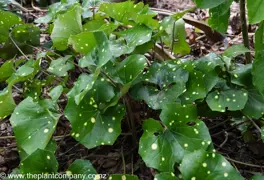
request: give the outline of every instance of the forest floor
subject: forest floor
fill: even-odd
[[[75,140],[69,135],[71,128],[70,124],[65,117],[62,117],[56,130],[54,137],[57,143],[57,147],[56,156],[59,162],[59,171],[64,172],[71,163],[76,159],[89,159],[97,170],[98,173],[105,174],[123,173],[124,172],[138,175],[141,180],[152,180],[155,173],[154,169],[146,167],[143,161],[138,154],[138,149],[132,144],[132,133],[127,129],[126,120],[122,125],[123,132],[119,137],[113,146],[102,146],[89,150]],[[224,155],[241,174],[246,178],[248,178],[257,173],[263,173],[264,161],[264,143],[256,140],[259,133],[252,128],[251,134],[247,134],[246,137],[241,135],[241,131],[238,129],[243,129],[245,124],[233,123],[222,123],[230,117],[222,116],[214,119],[201,117],[207,125],[211,134],[215,148],[220,154]],[[225,41],[216,43],[210,42],[204,33],[198,30],[194,27],[190,25],[186,24],[187,39],[192,49],[191,54],[181,58],[186,58],[191,57],[198,58],[211,52],[221,54],[226,48],[235,44],[240,44],[243,42],[241,32],[239,18],[239,6],[234,3],[231,9],[230,25],[227,34],[225,34]],[[16,143],[13,134],[12,128],[8,119],[0,121],[0,172],[10,173],[15,168],[19,166],[19,157],[17,151]],[[131,105],[134,119],[136,119],[137,141],[142,134],[141,124],[142,120],[149,118],[158,118],[160,112],[150,110],[145,104],[131,101],[134,105]],[[188,0],[159,0],[153,6],[157,8],[169,10],[175,12],[188,8],[193,7],[193,3]],[[208,11],[198,9],[194,12],[187,14],[195,19],[206,21],[209,16]],[[44,11],[24,15],[30,21],[37,17],[45,15]],[[249,29],[251,47],[253,48],[253,33],[257,27],[252,26]],[[41,41],[43,42],[49,39],[44,33]],[[243,57],[240,57],[236,60],[243,62]],[[60,105],[65,106],[66,101]]]

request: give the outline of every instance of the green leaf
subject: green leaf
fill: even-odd
[[[3,64],[1,65],[0,70],[0,83],[6,80],[7,79],[14,73],[13,60],[8,60],[10,61],[7,61]]]
[[[50,65],[47,71],[60,77],[68,76],[68,71],[74,69],[73,60],[72,56],[68,55],[67,56],[59,58],[55,60],[52,60]]]
[[[258,119],[264,115],[264,98],[262,94],[256,89],[254,87],[250,87],[252,88],[247,89],[248,93],[248,100],[243,110],[243,113],[248,116],[252,118]]]
[[[86,94],[86,93],[90,91],[94,84],[98,76],[98,74],[86,74],[84,73],[80,75],[78,79],[74,84],[74,86],[71,90],[67,95],[68,95],[68,97],[74,98],[76,104],[78,105],[82,100]]]
[[[9,83],[9,88],[13,86],[15,83],[28,80],[28,79],[32,78],[39,72],[40,66],[40,60],[35,60],[37,61],[31,60],[27,60],[27,62],[25,64],[18,68],[16,72],[12,74],[12,76],[11,77],[7,79],[8,85]]]
[[[186,91],[185,86],[186,81],[187,83],[188,76],[188,72],[181,68],[181,66],[165,62],[161,64],[157,63],[153,63],[149,70],[143,77],[145,82],[150,83],[144,86],[140,84],[135,86],[132,90],[131,93],[134,98],[143,100],[153,109],[161,109],[163,105],[171,102],[175,102],[180,95]]]
[[[218,1],[214,0],[193,0],[199,8],[207,9],[208,8],[213,8],[229,0],[216,0]]]
[[[8,35],[8,39],[0,50],[0,57],[4,59],[9,59],[21,54],[17,47],[17,45],[24,54],[29,54],[33,52],[33,48],[30,46],[38,46],[40,43],[40,29],[37,27],[31,24],[20,24],[16,26],[12,29],[12,30]]]
[[[12,91],[7,88],[1,91],[0,92],[0,110],[1,108],[0,115],[0,120],[4,119],[5,118],[12,113],[16,106],[16,105],[13,99],[12,95]]]
[[[57,85],[59,86],[54,87],[50,92],[49,94],[53,102],[57,102],[57,101],[61,95],[63,91],[63,86],[61,85]]]
[[[110,180],[138,180],[138,178],[139,177],[130,175],[124,174],[116,174],[112,175],[109,175],[111,176],[107,179]]]
[[[89,90],[79,105],[75,104],[73,96],[75,95],[73,90],[68,98],[68,103],[65,110],[65,114],[67,118],[68,118],[72,125],[72,135],[75,139],[88,148],[92,148],[101,145],[112,145],[121,132],[121,125],[120,123],[124,115],[124,108],[120,105],[110,108],[106,112],[101,111],[105,106],[115,95],[113,87],[104,79],[100,81],[98,80],[95,84],[93,89]]]
[[[106,36],[103,32],[85,32],[80,34],[79,34],[70,38],[69,43],[73,45],[74,49],[78,52],[84,53],[85,55],[81,60],[80,58],[79,65],[82,67],[89,67],[92,65],[96,66],[96,69],[98,69],[106,64],[112,57],[112,53],[109,46],[109,42]],[[86,39],[90,39],[88,43]]]
[[[196,107],[192,105],[186,105],[182,106],[176,102],[171,104],[167,104],[163,109],[161,113],[160,118],[163,123],[165,127],[162,127],[160,123],[152,119],[144,121],[143,126],[144,132],[140,140],[140,144],[139,153],[144,161],[148,167],[152,167],[161,171],[169,172],[174,170],[174,166],[176,162],[180,163],[185,153],[189,151],[193,151],[201,149],[206,149],[211,143],[211,139],[207,128],[205,124],[201,121],[197,120]]]
[[[246,103],[248,99],[248,92],[244,90],[243,90],[227,89],[229,90],[217,91],[212,92],[207,96],[206,101],[212,111],[226,112],[226,109],[230,111],[235,111],[240,110],[244,108]]]
[[[112,53],[113,51],[113,56],[118,57],[124,54],[128,54],[132,52],[133,52],[136,47],[146,43],[150,41],[151,40],[152,30],[149,28],[145,26],[141,25],[138,25],[134,27],[118,33],[119,36],[121,36],[119,39],[110,41],[110,46]]]
[[[251,180],[262,180],[264,178],[263,175],[259,174],[255,174],[257,175],[253,176]]]
[[[52,174],[53,173],[57,173],[58,167],[58,163],[56,159],[56,158],[52,152],[40,149],[38,149],[30,155],[20,163],[20,168],[22,173],[25,174],[29,173],[32,174],[37,174],[48,173]]]
[[[187,81],[186,89],[187,89],[181,97],[182,103],[186,104],[194,102],[195,100],[202,99],[206,97],[206,90],[204,78],[205,76],[204,74],[198,71],[193,71],[195,72],[190,73],[188,83]]]
[[[255,59],[253,63],[252,71],[253,81],[253,85],[259,90],[262,95],[264,95],[264,76],[263,72],[264,64],[263,58],[264,58],[263,50],[264,46],[264,38],[263,34],[264,30],[264,22],[262,22],[259,26],[259,27],[255,34]]]
[[[184,54],[182,55],[189,54],[190,52],[190,48],[186,40],[185,24],[183,19],[182,18],[178,19],[176,19],[172,16],[171,16],[169,17],[168,17],[163,20],[159,29],[162,33],[162,39],[165,43],[168,46],[172,48],[172,43],[173,45],[173,52],[176,54]]]
[[[82,32],[82,22],[81,15],[82,11],[80,5],[76,4],[78,5],[73,6],[70,10],[69,9],[66,13],[58,15],[58,16],[54,23],[54,27],[52,31],[51,38],[53,42],[53,48],[54,46],[57,50],[62,51],[67,49],[68,41],[69,37],[72,35],[78,34],[78,33]]]
[[[57,107],[49,100],[43,100],[38,102],[34,102],[32,98],[28,97],[19,104],[14,111],[10,119],[16,138],[17,145],[22,149],[29,155],[38,149],[45,149],[51,138],[53,133],[55,130],[58,120],[60,116],[58,113]]]
[[[233,58],[240,55],[244,54],[251,51],[248,50],[250,49],[247,49],[244,45],[240,44],[242,45],[234,45],[229,48],[226,50],[225,51],[223,55],[228,57]]]
[[[212,28],[213,29],[217,31],[222,33],[226,33],[229,24],[230,10],[230,5],[232,4],[233,0],[227,0],[222,4],[221,4],[218,6],[209,10],[210,18],[209,17],[208,23]]]
[[[143,72],[144,69],[147,64],[147,59],[142,55],[136,55],[138,54],[129,56],[124,60],[116,67],[114,75],[118,76],[119,80],[120,83],[124,85],[129,84],[130,84],[137,78],[139,74]]]
[[[216,54],[214,53],[210,53],[207,55],[202,57],[194,62],[195,69],[202,72],[204,75],[203,80],[204,78],[204,84],[207,92],[211,91],[218,82],[219,80],[218,74],[217,74],[215,69],[217,66],[224,67],[224,64],[220,57]]]
[[[248,65],[240,64],[236,64],[235,70],[229,72],[231,76],[231,82],[234,84],[241,86],[251,87],[252,85],[252,73],[251,75],[252,69],[252,64],[246,64]]]
[[[244,179],[232,166],[224,157],[214,152],[207,152],[203,150],[199,150],[194,152],[186,154],[185,155],[182,162],[180,166],[180,170],[184,179],[198,179],[196,180],[203,179],[207,179],[218,180],[229,179],[242,180]]]
[[[89,175],[92,175],[97,174],[95,169],[92,164],[89,160],[84,160],[78,159],[74,161],[70,166],[66,172],[67,175],[74,175],[79,174],[83,176],[82,180],[88,180],[92,178],[89,178]],[[81,178],[79,179],[81,180]]]
[[[263,14],[264,8],[264,2],[261,0],[253,0],[255,1],[250,1],[250,3],[247,3],[248,15],[248,20],[250,24],[254,24],[259,22],[263,20],[264,20]]]
[[[121,22],[125,24],[129,24],[134,23],[131,21],[133,21],[137,24],[144,24],[148,26],[155,27],[159,26],[158,25],[158,21],[153,19],[153,17],[157,15],[156,14],[149,10],[148,6],[143,6],[145,5],[141,2],[137,4],[135,4],[131,1],[126,1],[128,2],[112,3],[105,3],[100,5],[99,11],[103,12],[117,21]]]
[[[5,43],[8,39],[9,35],[9,29],[13,26],[17,24],[23,24],[22,20],[16,15],[10,12],[6,11],[4,11],[0,10],[0,25],[1,23],[0,30],[0,44],[1,44]]]
[[[161,172],[163,173],[156,174],[154,180],[178,180],[178,179],[173,172]]]

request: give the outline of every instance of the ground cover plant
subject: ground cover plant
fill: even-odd
[[[139,155],[146,166],[153,169],[155,180],[183,179],[188,180],[215,180],[230,179],[239,180],[244,178],[226,158],[215,150],[211,136],[203,118],[225,116],[228,120],[243,119],[246,124],[246,129],[253,126],[258,132],[260,140],[264,139],[263,121],[264,109],[264,78],[263,43],[264,19],[262,10],[264,6],[261,0],[247,1],[248,17],[250,24],[260,23],[255,34],[255,47],[254,58],[250,55],[245,17],[245,1],[240,1],[244,44],[229,47],[223,54],[211,53],[198,59],[182,58],[175,58],[170,54],[185,55],[190,53],[191,49],[186,40],[185,23],[182,16],[189,10],[164,17],[161,21],[156,18],[157,13],[146,5],[129,1],[117,3],[63,0],[50,6],[46,15],[37,19],[32,23],[25,23],[17,14],[5,10],[9,1],[3,3],[3,10],[0,10],[0,57],[3,61],[0,67],[0,80],[2,89],[0,93],[0,120],[9,120],[12,126],[20,159],[20,165],[13,170],[12,174],[35,174],[44,173],[51,174],[60,172],[56,152],[60,145],[54,136],[60,123],[67,121],[70,125],[69,135],[89,150],[101,146],[113,146],[122,133],[130,133],[130,140],[133,147],[131,152]],[[227,29],[231,0],[212,1],[208,0],[195,0],[198,8],[210,8],[209,24],[214,30],[224,33]],[[97,174],[96,170],[88,159],[75,159],[65,172],[69,176],[73,174]],[[132,173],[126,171],[122,174],[109,174],[106,178],[98,174],[93,179],[139,179],[132,169]],[[136,119],[131,109],[138,102],[148,115],[143,119]],[[39,44],[42,32],[50,35],[50,41],[44,44]],[[246,54],[244,63],[237,63],[234,58]],[[257,174],[251,179],[263,179],[263,175]],[[19,93],[19,98],[14,98],[14,92]],[[44,24],[41,29],[35,24]],[[241,129],[242,134],[246,131]]]

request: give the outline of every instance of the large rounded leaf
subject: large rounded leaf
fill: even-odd
[[[246,103],[248,99],[248,92],[244,90],[240,90],[230,89],[229,90],[217,91],[215,91],[209,94],[206,99],[207,104],[208,104],[212,111],[226,112],[226,109],[230,111],[235,111],[240,110],[244,108]]]
[[[58,16],[54,23],[54,27],[52,31],[51,38],[53,42],[53,46],[58,50],[62,51],[66,49],[67,49],[68,40],[70,36],[70,35],[74,35],[80,33],[82,30],[82,22],[81,15],[82,11],[80,5],[76,5],[66,12],[66,13],[58,15]]]
[[[120,123],[124,115],[124,108],[120,105],[115,106],[111,108],[104,112],[101,112],[100,109],[102,110],[109,101],[115,96],[113,87],[109,83],[102,79],[104,81],[97,81],[94,86],[85,96],[78,106],[75,104],[74,99],[70,94],[65,112],[66,117],[69,119],[72,125],[72,136],[78,141],[88,148],[92,148],[101,145],[107,144],[112,145],[121,132],[121,125]]]
[[[189,180],[200,180],[204,179],[209,180],[221,180],[225,179],[230,180],[242,180],[244,179],[231,165],[224,157],[216,153],[212,152],[207,152],[203,150],[199,150],[191,153],[187,153],[184,157],[180,166],[180,170],[184,179]]]
[[[191,103],[196,100],[205,98],[206,96],[206,90],[204,78],[205,75],[202,73],[198,71],[193,71],[195,72],[190,73],[189,79],[186,86],[187,91],[182,95],[181,94],[181,98],[182,102],[186,104]]]
[[[193,105],[182,106],[176,103],[166,105],[159,116],[166,127],[162,127],[158,121],[151,119],[144,121],[143,125],[144,133],[140,140],[140,144],[139,153],[143,159],[147,166],[157,169],[161,171],[169,172],[174,170],[174,163],[180,163],[186,151],[194,151],[200,149],[206,149],[211,143],[211,139],[207,128],[203,122],[197,120],[196,109]]]
[[[38,149],[45,149],[51,138],[53,133],[55,130],[58,120],[60,116],[58,113],[57,107],[53,104],[53,102],[49,100],[45,100],[37,102],[34,102],[32,98],[28,97],[19,104],[14,111],[10,119],[16,138],[17,145],[24,151],[29,155]]]
[[[16,24],[21,24],[23,23],[21,19],[22,18],[20,18],[16,15],[10,12],[6,11],[0,10],[0,25],[1,23],[0,30],[0,44],[5,43],[8,39],[9,35],[9,31],[12,26]]]
[[[188,72],[176,64],[170,64],[165,62],[161,64],[157,63],[152,64],[152,65],[143,77],[142,77],[144,82],[149,83],[144,86],[141,84],[136,85],[132,90],[131,94],[137,99],[143,100],[153,109],[161,109],[163,105],[171,102],[175,102],[180,95],[186,91],[185,86],[186,81],[187,83],[188,77]]]

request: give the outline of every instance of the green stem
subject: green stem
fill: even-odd
[[[250,48],[249,44],[248,29],[246,15],[246,5],[245,0],[240,0],[240,10],[241,26],[242,30],[243,40],[245,47],[247,47],[249,50]],[[251,56],[250,52],[247,52],[246,55],[246,62],[245,62],[246,64],[251,63]]]

